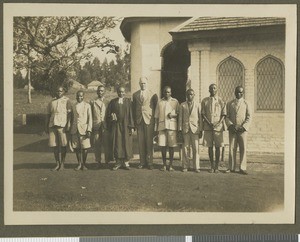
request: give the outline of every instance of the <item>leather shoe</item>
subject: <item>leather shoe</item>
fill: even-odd
[[[239,173],[243,175],[248,175],[248,173],[246,171],[242,170],[240,170]]]
[[[159,170],[162,171],[166,171],[166,166],[164,166]]]
[[[113,167],[112,170],[114,171],[118,170],[121,166],[119,165],[117,165]]]

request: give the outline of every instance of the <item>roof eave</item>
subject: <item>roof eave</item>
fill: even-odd
[[[276,25],[261,26],[251,27],[235,28],[221,29],[205,30],[191,31],[179,32],[181,31],[176,32],[172,32],[172,31],[169,32],[173,39],[174,40],[183,40],[200,39],[204,39],[217,37],[221,34],[225,36],[228,35],[246,35],[265,34],[283,32],[284,34],[285,28],[285,24]]]

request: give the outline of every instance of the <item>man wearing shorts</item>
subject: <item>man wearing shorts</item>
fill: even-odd
[[[46,131],[49,135],[49,146],[53,148],[54,155],[56,162],[56,166],[51,170],[56,171],[64,168],[64,163],[66,155],[67,138],[66,133],[70,128],[70,118],[72,106],[70,100],[64,96],[64,88],[60,85],[56,90],[55,94],[55,98],[48,104],[47,110],[46,127]]]
[[[217,88],[216,84],[211,84],[209,87],[210,96],[203,99],[201,103],[201,113],[203,120],[203,131],[204,129],[203,144],[204,146],[208,147],[209,158],[211,165],[210,173],[219,173],[218,167],[220,158],[220,147],[224,147],[223,137],[224,123],[223,121],[226,115],[226,106],[222,99],[217,96]],[[213,150],[213,146],[215,146],[215,161],[214,159]]]
[[[163,90],[163,97],[158,103],[155,110],[155,131],[158,132],[158,144],[161,148],[163,162],[163,166],[161,170],[164,171],[167,169],[166,159],[166,155],[167,147],[169,148],[169,156],[170,160],[169,167],[169,171],[174,171],[173,166],[172,168],[174,153],[174,149],[177,145],[177,118],[179,111],[179,103],[176,99],[171,97],[171,87],[167,86]]]
[[[78,165],[74,170],[87,170],[86,163],[87,156],[88,152],[88,148],[91,148],[90,141],[92,126],[93,122],[91,109],[90,104],[83,101],[84,97],[84,92],[79,90],[76,94],[76,98],[77,102],[73,107],[72,123],[71,130],[71,138],[72,136],[71,142],[72,148],[75,150],[78,163]]]

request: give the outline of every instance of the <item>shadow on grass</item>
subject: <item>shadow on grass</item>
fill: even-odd
[[[47,135],[44,132],[44,126],[40,124],[30,125],[19,125],[15,124],[14,127],[13,132],[17,134],[38,134],[42,136],[43,135]]]
[[[53,160],[53,163],[28,163],[16,164],[13,166],[13,170],[31,169],[45,169],[50,170],[54,168],[55,167],[55,163]],[[76,164],[65,164],[65,169],[74,169],[76,166]]]
[[[14,151],[25,152],[48,152],[46,153],[52,152],[50,148],[48,146],[48,139],[44,139],[24,146],[22,146],[18,148],[14,149]]]

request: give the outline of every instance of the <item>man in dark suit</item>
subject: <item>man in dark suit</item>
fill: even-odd
[[[132,148],[132,134],[134,130],[134,125],[132,113],[132,104],[130,99],[125,97],[125,87],[118,87],[117,91],[118,97],[111,100],[109,104],[107,109],[106,120],[107,126],[110,133],[110,143],[111,152],[116,160],[116,164],[113,168],[114,171],[122,167],[127,170],[129,170],[129,160],[133,157]]]
[[[133,113],[134,123],[137,130],[138,143],[139,147],[139,151],[140,163],[138,167],[139,169],[143,168],[147,166],[149,169],[153,169],[153,146],[154,120],[154,113],[158,98],[156,94],[154,94],[149,90],[147,88],[147,83],[148,81],[146,77],[141,77],[139,81],[140,89],[133,94]]]
[[[246,167],[247,162],[246,158],[247,132],[249,129],[251,118],[249,105],[243,97],[244,93],[243,87],[237,85],[235,92],[236,99],[230,101],[227,105],[227,112],[226,123],[228,127],[229,133],[229,167],[226,173],[235,172],[236,160],[237,146],[239,146],[240,154],[240,173],[247,176]]]

